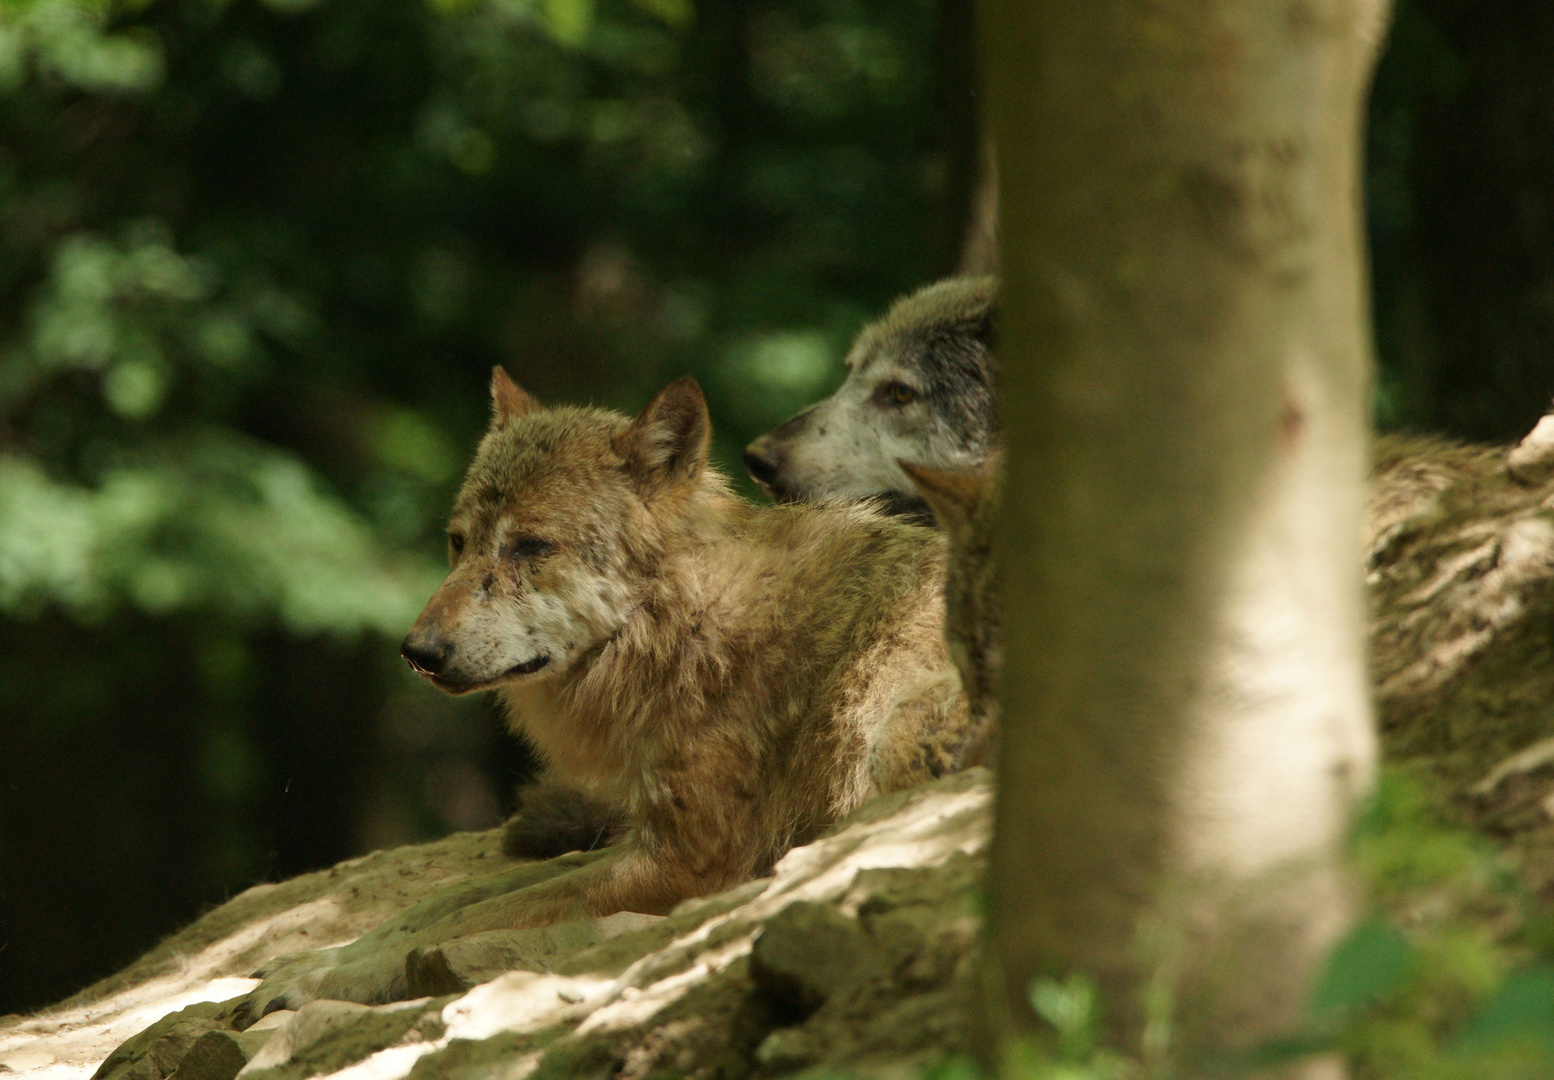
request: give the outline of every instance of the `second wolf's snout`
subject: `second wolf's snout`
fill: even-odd
[[[790,448],[794,439],[801,436],[809,427],[812,410],[807,410],[748,444],[743,454],[743,461],[750,475],[777,502],[789,501],[797,495],[786,475],[790,464]]]
[[[776,485],[781,464],[781,449],[769,435],[761,437],[749,444],[743,453],[743,461],[752,478],[769,489]]]

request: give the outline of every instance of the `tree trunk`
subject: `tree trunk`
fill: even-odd
[[[1374,742],[1365,659],[1360,537],[1370,366],[1359,200],[1362,103],[1385,18],[1385,0],[1089,0],[1085,4],[986,0],[978,14],[992,133],[999,147],[1003,296],[1000,359],[1008,465],[1000,554],[1007,644],[999,796],[989,893],[983,1047],[1042,1028],[1028,1002],[1033,980],[1084,972],[1097,981],[1107,1034],[1119,1048],[1153,1063],[1184,1062],[1290,1031],[1316,964],[1349,918],[1339,851],[1347,822],[1372,773]]]

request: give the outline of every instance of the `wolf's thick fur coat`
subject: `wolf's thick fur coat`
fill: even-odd
[[[515,812],[504,829],[502,851],[509,856],[532,859],[547,859],[575,851],[587,852],[610,846],[623,836],[630,822],[620,808],[562,784],[552,776],[529,782],[518,789]]]
[[[491,554],[471,571],[455,569],[444,589],[460,595],[495,566],[515,588],[590,613],[594,640],[574,642],[564,667],[548,641],[555,669],[503,682],[499,689],[512,725],[529,739],[557,776],[626,809],[632,824],[620,853],[591,871],[586,910],[666,910],[681,899],[746,880],[870,796],[947,772],[957,761],[966,718],[959,683],[942,643],[944,544],[937,536],[856,506],[757,508],[737,498],[705,460],[709,427],[698,389],[686,380],[671,386],[633,425],[612,414],[582,409],[531,410],[499,420],[480,447],[453,519]],[[545,537],[557,550],[532,570],[500,556],[505,528]],[[452,633],[479,636],[483,617],[447,620]]]
[[[526,867],[507,872],[510,884],[469,889],[470,902],[433,904],[344,948],[277,965],[253,997],[255,1011],[328,995],[372,1002],[402,995],[407,950],[483,930],[529,927],[626,910],[663,914],[681,901],[746,881],[873,795],[913,785],[957,768],[967,733],[967,703],[944,641],[945,540],[938,532],[888,518],[863,505],[754,506],[736,497],[706,459],[711,426],[700,391],[689,378],[672,383],[634,420],[598,408],[540,408],[498,369],[493,379],[494,420],[467,474],[449,526],[453,568],[405,640],[404,654],[426,678],[450,692],[496,689],[513,729],[530,740],[558,779],[625,810],[629,825],[621,842],[539,882]]]

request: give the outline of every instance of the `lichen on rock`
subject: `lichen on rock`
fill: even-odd
[[[254,981],[231,977],[234,964],[254,965],[295,945],[288,915],[330,911],[341,882],[369,865],[387,881],[401,869],[458,861],[436,878],[443,883],[468,874],[498,841],[495,832],[455,840],[459,860],[438,844],[400,849],[280,886],[285,904],[245,894],[196,923],[179,938],[204,948],[182,962],[191,979],[169,979],[165,963],[139,965],[152,976],[137,985],[118,978],[108,987],[155,1002],[159,977],[165,1000],[204,992],[229,997],[161,1017],[106,1058],[116,1013],[88,990],[51,1021],[34,1016],[0,1028],[0,1052],[29,1035],[62,1051],[37,1080],[85,1079],[102,1063],[102,1080],[166,1080],[188,1062],[186,1080],[296,1080],[347,1073],[354,1080],[600,1075],[635,1080],[657,1071],[730,1078],[788,1072],[798,1064],[899,1060],[943,1049],[937,1028],[917,1022],[889,1037],[859,1020],[919,998],[923,1013],[943,1013],[973,936],[970,899],[989,829],[989,776],[976,770],[873,801],[812,844],[788,853],[770,877],[683,905],[665,919],[625,914],[531,931],[478,935],[414,956],[423,987],[452,986],[455,992],[376,1007],[319,1000],[272,1024],[270,1017],[241,1034],[230,1029],[236,996]],[[851,935],[842,967],[833,948],[784,950],[782,983],[751,959],[762,935],[799,932],[814,919]],[[795,1008],[792,987],[821,988]],[[214,950],[224,963],[199,962]]]

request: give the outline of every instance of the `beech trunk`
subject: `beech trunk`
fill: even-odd
[[[1371,368],[1360,208],[1362,107],[1386,13],[1384,0],[986,0],[978,11],[988,115],[999,150],[1003,299],[1000,356],[1008,467],[999,552],[1006,633],[1004,713],[982,1005],[984,1051],[1043,1028],[1028,1002],[1033,981],[1082,973],[1098,983],[1106,1033],[1119,1048],[1156,1065],[1187,1066],[1202,1055],[1256,1044],[1295,1027],[1314,970],[1351,916],[1339,850],[1354,809],[1371,780],[1375,748],[1366,663],[1360,536]],[[1296,1071],[1331,1074],[1332,1061]]]

